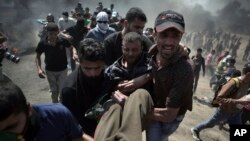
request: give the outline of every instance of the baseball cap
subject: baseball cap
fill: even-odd
[[[119,16],[118,12],[114,11],[113,10],[111,18],[112,17],[118,17]]]
[[[164,11],[159,14],[156,19],[155,24],[155,28],[157,32],[161,32],[169,28],[175,28],[181,32],[183,33],[185,30],[185,24],[184,19],[182,15],[176,12],[171,10],[166,10],[168,11]]]

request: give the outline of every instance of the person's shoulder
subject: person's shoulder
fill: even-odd
[[[69,17],[68,20],[72,22],[76,23],[76,19],[75,19],[71,17]]]
[[[46,38],[39,39],[41,40],[37,43],[41,44],[44,44],[48,42],[47,36]]]
[[[64,21],[64,20],[61,16],[58,20],[58,22],[60,22]]]
[[[122,58],[121,57],[119,58],[110,65],[105,69],[105,72],[111,72],[115,69],[123,67],[122,66],[120,62],[121,62]]]
[[[47,109],[53,109],[60,108],[58,109],[63,108],[65,108],[62,104],[58,103],[44,103],[40,104],[34,104],[31,106],[35,109],[42,109],[40,110]]]
[[[71,43],[66,39],[64,38],[58,38],[58,41],[57,42],[61,44],[67,44],[67,45]]]
[[[95,35],[95,33],[96,35],[98,31],[96,27],[94,28],[89,30],[86,36],[88,37],[91,36],[91,37]]]
[[[149,40],[149,39],[146,35],[142,34],[141,36],[143,40]]]
[[[187,71],[193,71],[192,68],[192,67],[189,61],[191,59],[186,59],[185,57],[181,57],[176,63],[178,69],[181,69]]]
[[[113,40],[117,38],[119,35],[120,37],[122,33],[120,32],[115,32],[106,37],[107,40]]]
[[[45,48],[47,44],[45,43],[47,43],[46,39],[42,39],[38,42],[37,47],[36,49],[40,48],[38,49]]]
[[[89,33],[87,34],[92,33],[97,30],[96,29],[96,28],[93,28],[89,30],[88,32]]]
[[[150,48],[153,44],[153,42],[149,39],[150,38],[145,35],[140,36],[142,37],[142,41],[144,44],[145,45],[149,46]]]
[[[68,32],[73,32],[71,31],[76,30],[74,26],[72,26],[68,28],[64,31],[67,33]]]
[[[46,117],[50,115],[55,115],[53,116],[59,115],[57,116],[68,114],[69,112],[69,110],[64,106],[60,103],[48,103],[44,104],[38,104],[32,105],[32,108],[42,117]]]
[[[109,24],[109,27],[113,27],[117,25],[116,23],[113,23]]]
[[[116,31],[113,27],[109,27],[109,31],[113,32],[117,32]]]

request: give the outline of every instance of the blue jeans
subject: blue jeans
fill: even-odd
[[[194,127],[194,130],[199,132],[204,129],[209,128],[215,127],[214,126],[222,121],[226,121],[229,124],[241,124],[241,112],[234,113],[228,114],[230,113],[223,113],[220,108],[217,108],[213,116],[209,119],[208,120],[201,123]]]
[[[184,117],[184,115],[181,115],[177,117],[173,122],[167,123],[157,121],[153,121],[150,126],[148,130],[146,132],[147,141],[163,141],[167,139],[168,137],[169,136],[176,131],[176,130],[179,126]]]

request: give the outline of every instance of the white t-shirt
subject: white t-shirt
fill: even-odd
[[[68,18],[67,22],[64,18],[60,17],[62,18],[59,18],[58,22],[59,30],[61,31],[65,30],[70,27],[74,26],[76,23],[76,22],[73,18],[69,17]]]

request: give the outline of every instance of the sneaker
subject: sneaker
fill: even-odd
[[[199,136],[199,132],[197,131],[193,128],[191,128],[191,130],[192,136],[195,141],[201,141],[200,137]]]
[[[103,106],[98,103],[99,104],[97,104],[93,107],[89,109],[86,111],[84,116],[87,118],[94,119],[98,120],[98,118],[99,120],[104,112],[104,110]]]
[[[116,103],[114,100],[110,99],[106,101],[103,105],[103,107],[104,111],[108,111],[110,107]]]

